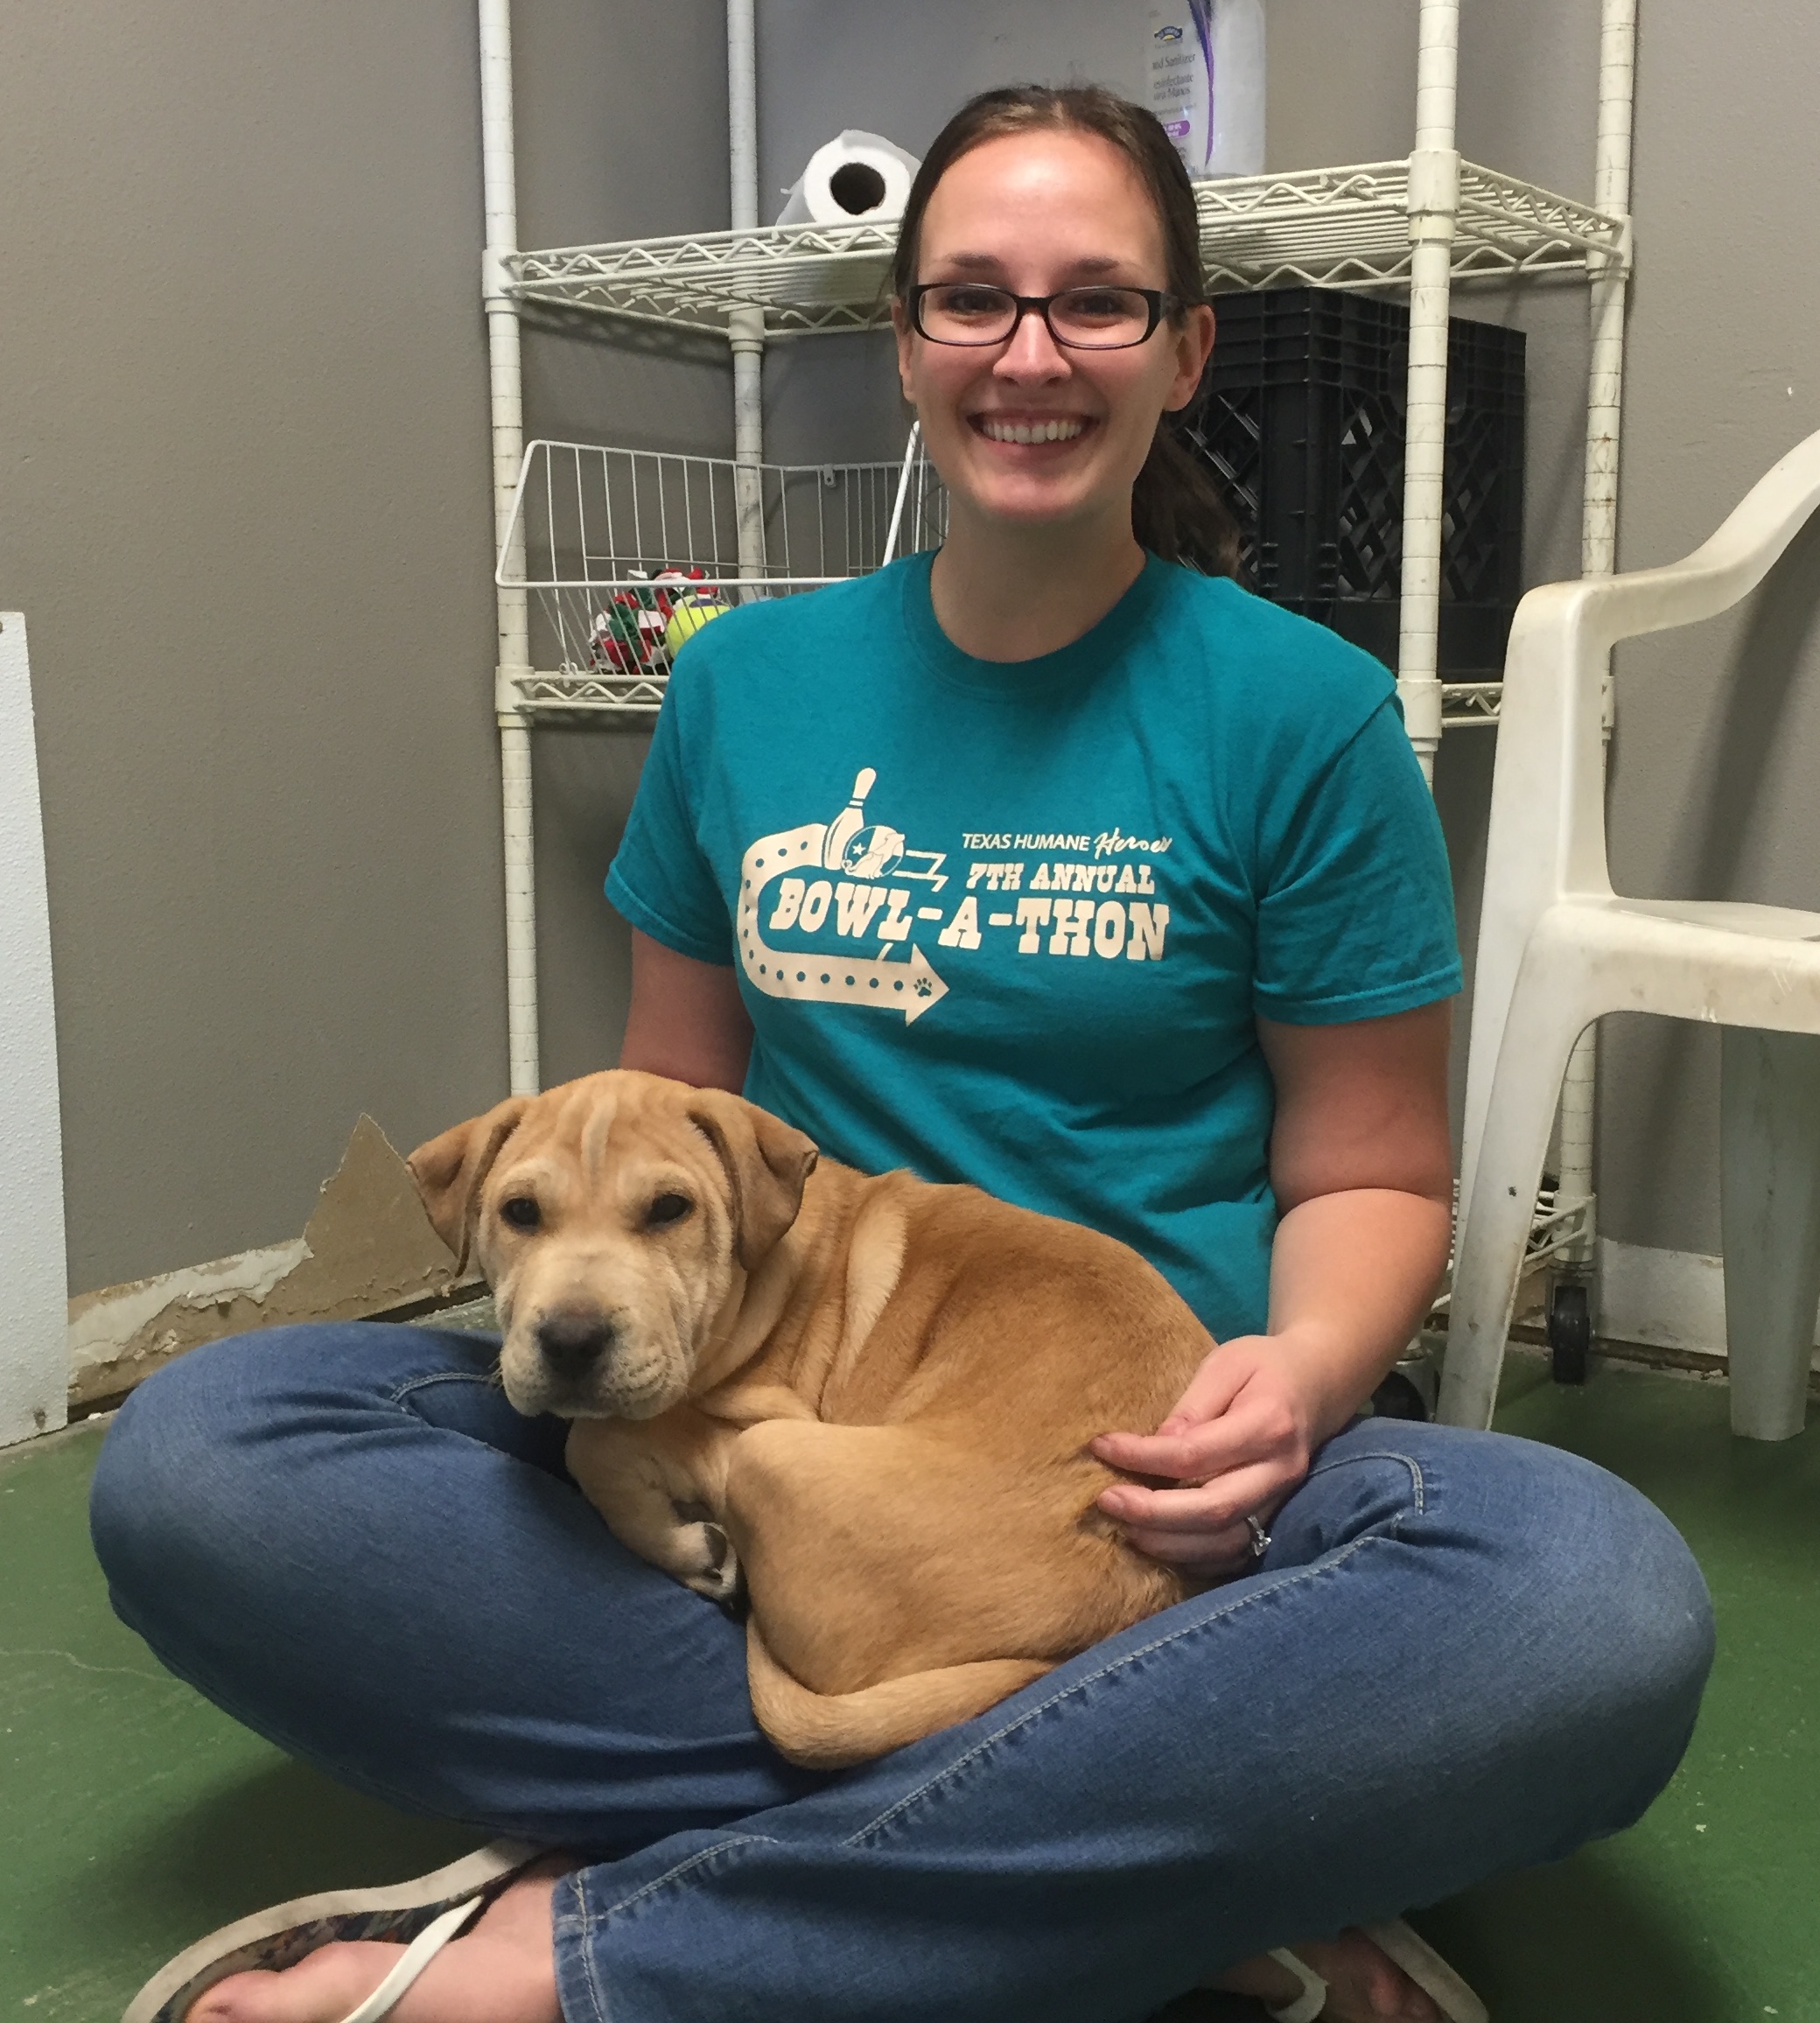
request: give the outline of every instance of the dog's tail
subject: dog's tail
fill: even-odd
[[[980,1661],[900,1676],[849,1694],[822,1695],[804,1686],[768,1652],[754,1615],[747,1622],[748,1676],[754,1711],[762,1732],[788,1760],[804,1768],[835,1770],[865,1762],[984,1712],[1007,1696],[1054,1669],[1054,1661],[1012,1659]]]

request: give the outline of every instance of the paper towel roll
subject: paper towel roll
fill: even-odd
[[[786,202],[775,222],[780,226],[805,223],[826,225],[900,218],[920,160],[883,136],[858,130],[847,130],[814,152],[802,177],[787,194]]]

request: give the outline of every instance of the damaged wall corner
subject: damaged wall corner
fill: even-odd
[[[359,1319],[449,1296],[455,1292],[455,1257],[430,1225],[404,1162],[371,1116],[360,1115],[335,1173],[326,1180],[303,1235],[287,1242],[160,1276],[80,1295],[70,1302],[70,1406],[73,1410],[123,1393],[166,1362],[207,1340],[294,1321]]]

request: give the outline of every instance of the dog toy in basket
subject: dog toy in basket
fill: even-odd
[[[695,593],[680,598],[674,604],[664,633],[664,647],[673,657],[695,634],[726,611],[727,607],[719,598],[710,593]]]
[[[595,613],[589,646],[590,664],[594,667],[631,672],[646,666],[648,657],[647,638],[635,606],[616,600],[612,606]]]

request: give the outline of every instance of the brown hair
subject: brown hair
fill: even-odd
[[[901,304],[915,284],[920,224],[932,192],[947,170],[963,155],[990,139],[1039,130],[1079,131],[1106,139],[1127,158],[1154,204],[1163,229],[1166,290],[1176,304],[1170,319],[1180,324],[1183,308],[1208,301],[1200,258],[1198,220],[1193,189],[1184,165],[1159,122],[1147,110],[1101,87],[1020,85],[984,92],[968,102],[945,125],[925,156],[907,197],[891,277],[892,290]],[[1193,401],[1179,416],[1163,415],[1132,493],[1133,531],[1139,542],[1162,557],[1212,575],[1235,575],[1238,561],[1238,529],[1208,476],[1177,432],[1198,404]]]

